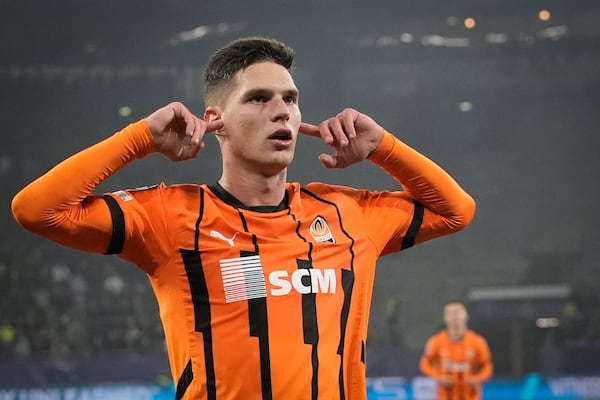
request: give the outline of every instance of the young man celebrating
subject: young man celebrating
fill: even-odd
[[[365,341],[377,257],[465,228],[476,211],[473,199],[440,167],[393,136],[365,114],[349,108],[316,126],[301,121],[298,90],[290,73],[294,52],[279,41],[261,38],[243,38],[226,45],[211,57],[205,75],[205,118],[199,119],[180,103],[174,102],[64,161],[22,190],[13,200],[13,215],[26,229],[66,246],[90,252],[116,254],[146,272],[157,298],[178,399],[364,399],[366,395]],[[190,160],[203,151],[205,134],[216,134],[222,155],[222,176],[213,184],[160,185],[136,190],[123,190],[101,195],[92,194],[99,183],[131,162],[158,151],[173,161]],[[299,132],[318,138],[332,148],[332,153],[318,156],[326,168],[342,168],[367,159],[395,177],[405,190],[377,192],[315,182],[304,186],[286,180]]]
[[[448,302],[444,308],[444,321],[447,328],[430,337],[420,361],[421,372],[437,381],[437,400],[480,400],[482,395],[481,384],[490,378],[493,372],[493,368],[490,351],[487,342],[484,338],[467,327],[468,315],[466,308],[461,302]]]

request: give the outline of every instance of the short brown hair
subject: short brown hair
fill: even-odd
[[[213,104],[217,101],[216,97],[221,93],[223,89],[228,87],[237,72],[246,68],[253,64],[265,61],[270,61],[280,65],[289,70],[292,66],[294,55],[294,51],[282,42],[272,39],[260,37],[251,37],[247,38],[241,38],[234,41],[221,48],[212,55],[206,68],[204,75],[204,101],[206,106]]]

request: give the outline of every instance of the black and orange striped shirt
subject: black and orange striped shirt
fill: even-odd
[[[147,272],[158,302],[178,399],[366,399],[365,343],[377,257],[464,228],[473,215],[474,202],[442,169],[388,133],[370,159],[389,172],[404,185],[404,191],[377,192],[319,183],[286,185],[286,199],[277,207],[245,207],[218,185],[161,185],[143,189],[119,191],[101,196],[90,194],[99,182],[135,158],[141,158],[152,151],[151,134],[143,120],[68,159],[21,191],[12,203],[15,217],[31,230],[64,245],[88,251],[117,254]]]

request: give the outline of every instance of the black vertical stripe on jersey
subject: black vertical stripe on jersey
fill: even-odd
[[[403,250],[412,247],[415,243],[416,237],[419,232],[421,226],[423,221],[424,211],[424,206],[420,203],[414,200],[414,211],[412,220],[404,238],[403,238],[401,246],[401,250]]]
[[[312,399],[314,400],[318,399],[318,373],[319,369],[318,350],[318,342],[319,338],[316,301],[316,293],[312,290],[311,293],[302,294],[302,315],[303,325],[304,343],[312,345],[311,358],[312,368],[311,391]],[[311,260],[306,260],[296,259],[298,269],[305,269],[309,270],[313,268]]]
[[[334,207],[339,221],[340,229],[351,242],[349,249],[351,257],[350,270],[342,269],[342,287],[344,291],[344,301],[340,317],[340,341],[338,345],[338,353],[340,356],[339,381],[339,386],[340,400],[345,400],[345,394],[344,383],[343,364],[345,343],[347,322],[349,317],[349,312],[351,301],[354,282],[354,261],[355,257],[354,250],[354,245],[355,241],[344,228],[342,216],[338,207],[335,203],[320,197],[311,192],[305,188],[301,188],[302,192],[314,198],[319,201]]]
[[[116,200],[112,197],[108,195],[103,195],[102,198],[106,203],[110,211],[112,223],[112,233],[110,242],[108,248],[104,254],[120,254],[123,248],[125,239],[125,221],[123,212]]]
[[[216,399],[216,386],[214,362],[213,351],[211,321],[211,313],[208,289],[199,252],[195,250],[180,249],[189,283],[191,296],[194,308],[194,312],[195,330],[203,333],[203,340],[206,375],[207,399],[212,400]]]
[[[294,222],[295,220],[296,224],[296,232],[297,236],[305,242],[307,242],[306,238],[303,237],[300,231],[301,225],[301,221],[298,221],[293,213],[291,213],[291,209],[288,209],[288,215],[290,215]],[[310,245],[309,256],[310,259],[310,252],[312,252],[312,245]]]
[[[199,249],[199,245],[200,227],[200,223],[203,217],[204,212],[205,196],[205,190],[201,188],[200,189],[199,198],[200,202],[199,207],[199,213],[195,225],[194,250],[198,251]]]
[[[240,221],[241,219],[242,226],[245,232],[248,232],[248,228],[246,220],[242,211],[238,209],[238,214],[240,217]],[[255,245],[256,247],[256,244]]]
[[[272,400],[272,388],[271,367],[268,328],[268,323],[267,298],[254,298],[248,300],[249,326],[249,332],[250,336],[258,338],[261,378],[261,390],[263,400]],[[256,237],[253,233],[252,238],[255,247],[255,251],[241,251],[239,256],[244,257],[258,255],[258,246]],[[240,210],[239,214],[245,231],[248,232],[247,224],[243,214]]]
[[[343,350],[344,350],[346,330],[347,322],[349,317],[349,313],[352,293],[354,282],[354,271],[342,269],[342,286],[344,293],[344,299],[340,321],[340,329],[341,335],[338,350],[341,359],[340,361],[339,380],[340,400],[345,399],[344,380],[343,374],[344,354]]]
[[[191,360],[189,360],[180,377],[177,383],[176,388],[176,393],[175,400],[178,400],[182,398],[193,379],[193,375],[192,364]]]
[[[306,293],[302,295],[302,312],[304,332],[304,344],[316,344],[318,341],[318,333],[316,309],[316,293],[310,292],[312,293]],[[309,260],[296,259],[298,269],[304,269],[309,270],[314,268]],[[310,275],[304,277],[310,279]]]
[[[250,324],[250,335],[258,338],[261,372],[261,384],[262,398],[265,400],[272,400],[272,394],[271,367],[269,344],[266,300],[267,298],[254,298],[248,300]]]

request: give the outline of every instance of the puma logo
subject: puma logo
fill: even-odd
[[[210,231],[210,236],[213,237],[226,241],[231,247],[234,247],[234,241],[239,232],[237,232],[230,238],[225,237],[224,235],[217,231],[213,230]]]

